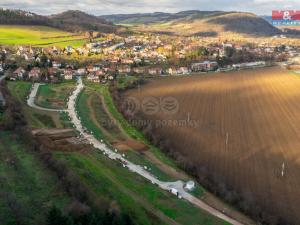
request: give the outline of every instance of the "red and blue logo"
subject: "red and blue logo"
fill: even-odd
[[[273,10],[272,13],[272,19],[273,25],[300,25],[300,10]]]

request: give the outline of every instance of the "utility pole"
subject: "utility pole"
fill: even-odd
[[[228,145],[229,133],[227,131],[226,135],[226,139],[225,141],[226,147]]]
[[[284,161],[282,165],[281,176],[284,177],[285,173],[285,164]]]

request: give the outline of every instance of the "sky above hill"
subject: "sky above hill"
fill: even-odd
[[[187,10],[212,10],[235,11],[242,11],[253,12],[260,15],[271,15],[271,11],[279,9],[287,9],[300,10],[300,0],[50,0],[26,0],[22,1],[18,0],[0,0],[0,7],[26,10],[45,15],[57,13],[69,10],[80,10],[97,15],[128,13],[162,12],[177,12]]]

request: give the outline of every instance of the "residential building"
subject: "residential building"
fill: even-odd
[[[180,67],[179,69],[179,73],[182,74],[189,74],[190,71],[189,70],[187,67]]]
[[[78,70],[77,68],[76,75],[81,76],[87,75],[86,74],[87,72],[85,68],[79,68]]]
[[[171,67],[167,70],[168,74],[173,75],[177,75],[178,73],[177,69],[175,67]]]
[[[36,67],[34,67],[34,69],[33,67],[29,73],[28,72],[28,77],[31,78],[36,79],[40,78],[41,74],[41,72],[40,68]]]
[[[118,72],[121,74],[130,73],[131,71],[131,67],[127,65],[123,66],[121,66],[118,68]]]
[[[162,68],[156,67],[158,68],[150,68],[148,69],[148,73],[152,75],[161,75],[163,72]]]
[[[91,82],[96,83],[100,83],[100,80],[99,76],[97,76],[93,74],[94,75],[91,74],[87,76],[87,79]]]
[[[61,67],[61,63],[54,61],[52,63],[52,67],[57,69]]]
[[[198,63],[194,63],[191,65],[191,69],[193,72],[206,71],[211,71],[217,68],[218,65],[217,62],[213,61],[203,61],[205,62]]]
[[[101,69],[102,69],[102,65],[98,64],[94,64],[96,65],[93,65],[93,71],[95,72]]]
[[[145,71],[146,71],[144,67],[135,67],[137,68],[133,68],[134,73],[141,74],[145,73]]]
[[[67,80],[72,80],[73,78],[73,70],[71,69],[65,69],[64,72],[64,79]]]
[[[25,73],[26,73],[25,69],[24,69],[21,67],[20,67],[13,72],[13,77],[16,78],[24,78]]]

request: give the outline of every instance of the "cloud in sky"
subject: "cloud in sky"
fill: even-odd
[[[133,13],[156,12],[158,11],[163,12],[176,12],[186,10],[213,10],[236,11],[243,11],[252,12],[265,15],[270,14],[273,9],[291,9],[300,10],[300,0],[183,0],[115,0],[55,0],[51,1],[47,0],[26,0],[22,1],[18,0],[1,0],[0,7],[26,10],[41,14],[52,14],[68,10],[81,10],[93,14],[98,15],[122,13]]]

